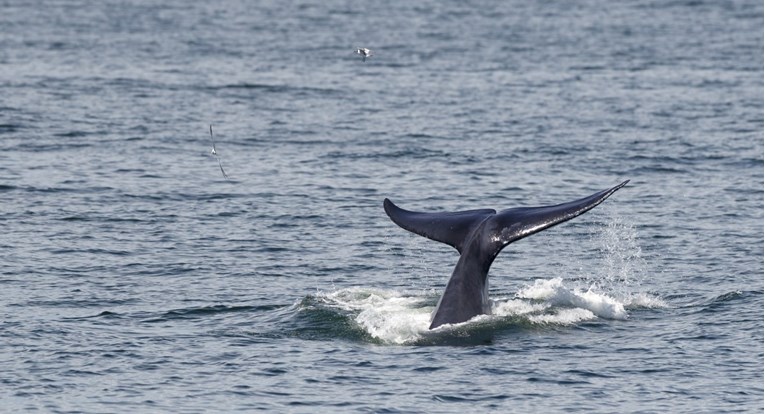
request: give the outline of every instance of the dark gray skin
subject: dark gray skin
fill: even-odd
[[[628,180],[614,187],[575,201],[551,206],[512,208],[497,212],[492,209],[473,210],[448,213],[433,213],[413,212],[399,208],[386,198],[384,202],[384,209],[393,222],[405,229],[428,238],[451,245],[459,251],[460,257],[432,316],[430,330],[442,325],[465,322],[478,315],[490,313],[488,293],[488,272],[495,258],[504,247],[513,242],[576,217],[597,206],[616,191],[627,184]]]

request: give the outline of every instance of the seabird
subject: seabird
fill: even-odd
[[[228,180],[229,178],[222,166],[222,164],[220,158],[219,158],[216,150],[215,145],[212,129],[212,125],[210,125],[210,134],[212,142],[212,146],[211,155],[215,156],[219,164],[220,169],[224,177]]]
[[[366,48],[358,48],[356,51],[356,53],[361,55],[362,57],[363,62],[365,62],[367,57],[372,56],[372,53],[370,49]]]

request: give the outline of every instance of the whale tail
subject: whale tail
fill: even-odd
[[[472,210],[456,212],[429,213],[408,211],[397,206],[386,197],[382,205],[390,219],[399,226],[409,231],[427,238],[447,244],[455,248],[462,254],[463,244],[478,225],[488,218],[496,214],[496,210],[488,209]]]
[[[395,224],[409,231],[454,247],[460,252],[460,258],[433,315],[431,329],[447,323],[460,323],[484,312],[488,301],[487,275],[491,264],[502,249],[511,243],[579,216],[600,204],[613,193],[627,184],[628,180],[616,186],[574,201],[550,206],[511,208],[499,212],[489,209],[431,213],[408,211],[397,206],[387,198],[383,202],[386,213]]]
[[[404,229],[427,238],[447,244],[456,248],[461,254],[467,240],[471,239],[472,233],[485,221],[489,220],[484,227],[489,232],[483,235],[490,237],[487,241],[492,247],[495,255],[510,243],[574,218],[597,206],[616,191],[629,183],[629,179],[614,187],[575,201],[550,206],[514,208],[503,210],[498,213],[492,209],[483,209],[454,212],[438,212],[434,213],[416,212],[402,209],[386,198],[383,203],[385,211],[392,221]]]

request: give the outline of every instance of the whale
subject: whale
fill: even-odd
[[[383,203],[384,211],[394,223],[404,229],[432,240],[444,243],[456,248],[460,256],[434,311],[431,315],[429,330],[445,325],[465,322],[479,315],[492,313],[488,293],[488,275],[490,267],[499,253],[509,244],[574,218],[594,208],[630,181],[626,180],[616,186],[577,200],[555,205],[536,207],[518,207],[497,211],[493,209],[481,209],[451,212],[418,212],[406,210],[397,206],[386,197]]]

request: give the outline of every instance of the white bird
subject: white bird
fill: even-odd
[[[368,57],[372,56],[372,53],[370,49],[366,48],[359,48],[356,50],[356,54],[358,54],[362,56],[363,63],[364,62],[365,62],[367,57]]]
[[[210,125],[210,134],[212,142],[212,146],[211,155],[215,156],[219,164],[220,169],[223,175],[226,180],[229,180],[229,178],[222,166],[222,164],[215,147],[215,143],[212,130],[212,125]]]

